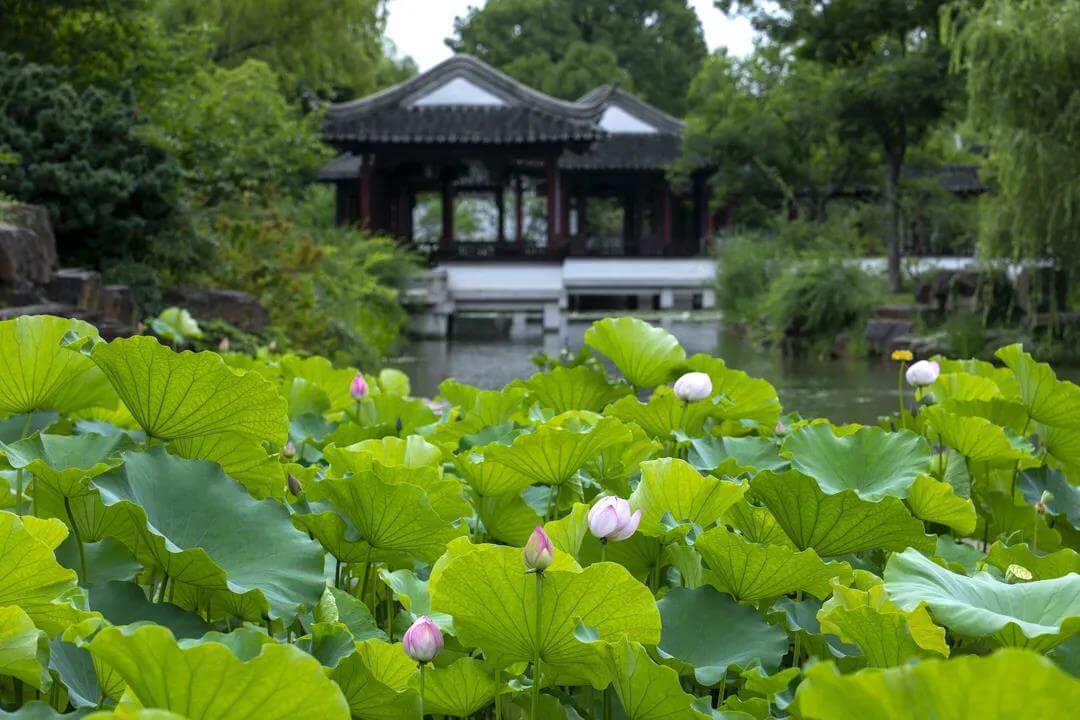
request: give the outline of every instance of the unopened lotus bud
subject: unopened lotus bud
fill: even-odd
[[[364,399],[369,394],[369,387],[362,373],[357,372],[351,382],[349,391],[351,396],[358,402]]]
[[[228,336],[223,336],[218,345],[218,350],[221,352],[229,352],[231,344]]]
[[[282,453],[283,458],[290,461],[295,459],[297,456],[297,449],[293,441],[290,440],[283,446]]]
[[[712,385],[710,377],[704,372],[690,372],[681,376],[674,384],[674,393],[678,399],[686,403],[704,400],[712,395]]]
[[[782,421],[778,421],[775,426],[775,433],[778,435],[784,435],[788,433],[789,428]]]
[[[1041,495],[1039,500],[1034,505],[1036,511],[1040,514],[1045,514],[1047,511],[1048,504],[1054,497],[1052,493],[1046,490],[1044,490]]]
[[[287,485],[290,492],[295,496],[299,496],[303,491],[303,485],[300,480],[295,476],[290,473],[287,477]]]
[[[908,368],[905,374],[905,378],[908,384],[914,387],[925,387],[934,383],[938,378],[940,374],[940,367],[937,362],[933,361],[922,360],[915,363]]]
[[[1012,584],[1020,582],[1027,582],[1032,580],[1033,576],[1030,570],[1018,564],[1010,564],[1006,570],[1005,577],[1006,582]]]
[[[611,496],[600,499],[588,512],[588,522],[590,533],[601,540],[615,542],[625,540],[632,536],[638,527],[642,514],[640,509],[632,513],[628,501],[622,498]]]
[[[529,538],[523,550],[524,563],[527,568],[541,573],[552,564],[555,550],[543,527],[537,526]]]
[[[444,643],[442,633],[436,624],[426,616],[420,616],[409,628],[405,633],[402,639],[404,651],[410,658],[419,663],[425,663],[430,661],[442,650]]]

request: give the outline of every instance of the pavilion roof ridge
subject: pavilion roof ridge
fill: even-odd
[[[612,104],[617,105],[656,127],[663,134],[681,136],[684,129],[683,121],[645,101],[615,84],[603,84],[591,90],[579,98],[576,102],[591,104],[601,100],[605,109]]]

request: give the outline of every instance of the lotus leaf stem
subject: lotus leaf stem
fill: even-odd
[[[543,637],[541,628],[542,610],[543,572],[538,571],[534,573],[536,578],[536,602],[535,619],[536,645],[533,669],[533,678],[531,708],[531,718],[537,718],[538,714],[541,678],[541,650]]]
[[[71,525],[72,531],[76,541],[80,562],[81,576],[82,582],[89,585],[89,580],[85,555],[85,550],[83,542],[75,521],[70,505],[69,498],[65,496],[63,501],[66,514]]]

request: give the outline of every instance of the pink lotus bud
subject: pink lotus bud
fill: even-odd
[[[781,421],[778,421],[775,426],[775,433],[779,435],[783,435],[787,433],[789,428]]]
[[[228,336],[223,336],[220,341],[218,345],[218,350],[221,352],[229,352],[231,344]]]
[[[690,372],[681,376],[674,384],[674,392],[677,398],[687,403],[700,401],[712,396],[712,385],[710,377],[704,372]]]
[[[523,550],[524,562],[528,569],[543,572],[552,564],[555,550],[548,536],[541,526],[537,526],[529,538]]]
[[[598,538],[615,542],[625,540],[632,536],[638,527],[642,514],[640,509],[632,513],[628,500],[613,496],[601,498],[588,512],[588,523],[591,534]]]
[[[444,639],[438,626],[427,616],[420,616],[409,628],[405,633],[402,640],[405,653],[412,659],[420,663],[430,662],[444,647]]]
[[[303,486],[300,479],[290,473],[287,477],[287,485],[289,492],[298,497],[303,491]]]
[[[369,394],[369,387],[362,373],[358,372],[357,373],[351,382],[349,391],[352,397],[358,402],[364,399]]]
[[[933,361],[921,360],[911,365],[907,370],[905,376],[907,383],[914,387],[924,387],[933,384],[938,378],[940,374],[940,368],[937,362]]]
[[[294,460],[297,456],[297,449],[293,441],[289,439],[282,449],[282,457],[288,461]]]

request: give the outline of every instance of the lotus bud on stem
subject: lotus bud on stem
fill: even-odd
[[[418,664],[419,676],[419,687],[421,702],[421,716],[423,716],[424,688],[424,680],[425,666],[444,648],[444,640],[440,629],[428,616],[419,616],[403,635],[402,642],[405,653]]]
[[[541,678],[541,645],[543,636],[541,628],[542,616],[542,599],[544,571],[550,567],[554,558],[554,547],[550,539],[542,527],[537,526],[529,538],[523,550],[523,560],[528,572],[532,573],[536,576],[535,642],[531,705],[531,717],[537,718]]]

